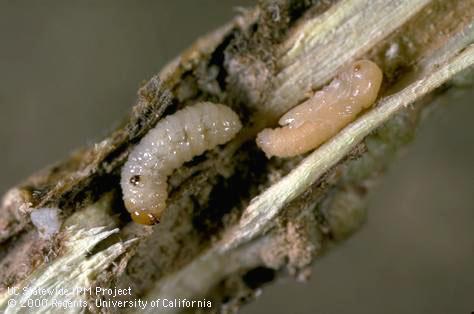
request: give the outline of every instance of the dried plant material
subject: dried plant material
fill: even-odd
[[[145,299],[205,297],[213,302],[213,308],[235,310],[253,298],[261,285],[287,272],[300,279],[307,278],[310,263],[317,257],[359,228],[366,214],[362,207],[369,184],[387,165],[415,128],[426,105],[445,89],[435,89],[440,86],[450,87],[449,81],[464,69],[473,68],[474,7],[467,1],[425,0],[408,1],[368,0],[340,1],[261,1],[256,9],[247,11],[217,31],[200,39],[161,72],[160,77],[154,76],[141,88],[133,112],[125,124],[99,143],[75,153],[69,159],[30,178],[7,195],[0,211],[0,241],[8,249],[0,261],[1,293],[0,306],[4,306],[6,286],[67,281],[68,275],[50,267],[75,256],[67,241],[80,229],[89,230],[102,223],[118,230],[116,237],[109,237],[92,248],[93,257],[119,245],[123,254],[110,257],[113,262],[96,276],[89,272],[87,286],[105,286],[132,287],[133,296]],[[135,144],[166,115],[170,115],[194,104],[208,101],[223,103],[236,112],[242,120],[242,131],[221,147],[209,150],[178,168],[168,179],[168,196],[160,224],[144,227],[131,222],[120,193],[120,172]],[[255,144],[255,135],[263,129],[273,126],[280,116],[303,100],[309,92],[322,87],[346,66],[361,58],[373,60],[383,71],[384,77],[377,104],[305,158],[267,159]],[[61,208],[65,226],[80,225],[74,230],[66,227],[51,241],[40,240],[29,215],[40,207]],[[135,238],[136,246],[122,245]],[[93,307],[92,312],[104,311]],[[46,256],[43,251],[55,253]]]
[[[88,307],[87,299],[89,294],[78,289],[89,287],[91,281],[107,268],[133,244],[134,240],[130,240],[124,243],[115,243],[105,250],[91,256],[87,254],[101,241],[118,232],[118,228],[110,231],[99,228],[87,230],[70,227],[65,233],[64,254],[51,263],[42,266],[35,270],[33,275],[35,280],[25,281],[14,288],[21,293],[12,296],[6,293],[0,296],[0,312],[5,313],[12,313],[27,312],[32,304],[41,304],[35,308],[35,313],[49,313],[57,311],[65,311],[62,306],[47,300],[58,300],[65,303],[64,307],[71,312],[84,312]],[[38,291],[48,291],[47,298]],[[61,276],[60,282],[56,279]]]
[[[39,208],[31,213],[31,218],[33,225],[37,228],[39,233],[41,237],[46,239],[50,239],[59,232],[61,226],[61,222],[59,216],[59,209],[55,208]]]
[[[237,229],[225,241],[223,248],[227,250],[248,241],[266,231],[274,217],[281,211],[284,206],[300,195],[322,175],[341,160],[345,156],[366,136],[384,123],[398,111],[413,103],[439,86],[458,73],[474,65],[474,44],[457,52],[449,51],[437,56],[418,73],[418,77],[412,78],[413,82],[401,91],[381,100],[379,105],[345,128],[335,137],[310,155],[295,169],[288,175],[279,181],[253,200],[245,211]]]
[[[304,93],[294,91],[299,90],[303,92],[322,85],[335,75],[345,66],[357,58],[365,54],[375,45],[389,34],[395,31],[429,4],[430,0],[405,0],[398,2],[379,0],[374,1],[362,0],[356,0],[334,5],[322,14],[316,17],[305,21],[291,32],[291,36],[279,47],[279,66],[282,70],[276,79],[277,87],[265,107],[270,112],[280,115],[291,108],[303,97]],[[314,67],[307,66],[314,63]]]

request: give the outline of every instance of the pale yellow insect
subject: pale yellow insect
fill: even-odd
[[[121,184],[124,202],[134,221],[141,224],[153,224],[158,222],[166,206],[166,200],[168,196],[167,185],[167,178],[173,171],[184,163],[212,148],[225,143],[232,139],[241,128],[241,123],[237,114],[228,107],[220,104],[215,104],[208,102],[203,102],[187,107],[163,119],[144,137],[131,153],[122,170],[121,177]]]
[[[381,85],[383,74],[379,67],[374,63],[368,60],[361,60],[354,63],[343,71],[328,85],[316,93],[308,100],[290,110],[280,118],[279,124],[284,127],[273,129],[265,129],[257,135],[257,144],[266,154],[268,158],[272,156],[285,157],[295,156],[309,151],[317,147],[333,136],[346,125],[354,120],[361,111],[371,106],[375,101]]]

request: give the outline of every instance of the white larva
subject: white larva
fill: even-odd
[[[121,184],[124,202],[134,221],[141,224],[153,224],[158,222],[166,205],[166,200],[168,196],[167,187],[167,178],[173,171],[184,163],[212,148],[225,143],[232,139],[241,128],[241,123],[237,114],[228,107],[223,105],[206,102],[201,102],[183,109],[162,119],[140,142],[132,151],[122,170],[121,177]]]
[[[280,118],[279,123],[282,127],[274,129],[265,129],[257,135],[257,144],[268,156],[289,157],[307,152],[317,147],[333,136],[346,125],[355,119],[361,111],[371,106],[375,101],[381,85],[383,74],[379,67],[374,63],[368,60],[359,60],[344,70],[328,85],[316,93],[308,100],[290,110]]]

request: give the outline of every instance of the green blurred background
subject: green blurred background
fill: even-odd
[[[36,170],[67,156],[71,150],[99,139],[115,126],[130,109],[140,82],[157,72],[164,64],[198,37],[222,24],[234,15],[236,7],[253,5],[254,1],[220,1],[216,0],[182,1],[59,1],[18,1],[0,0],[0,166],[0,189],[1,193]],[[258,313],[471,313],[474,309],[474,180],[473,172],[474,138],[471,121],[474,116],[474,91],[471,90],[437,109],[420,129],[415,141],[392,167],[371,198],[368,223],[361,231],[315,264],[312,279],[306,284],[297,283],[292,279],[285,279],[265,288],[257,301],[245,307],[242,312],[247,314]]]

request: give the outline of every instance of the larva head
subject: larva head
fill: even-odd
[[[350,96],[357,100],[358,103],[362,105],[363,108],[367,108],[376,100],[378,92],[380,88],[383,76],[381,69],[373,62],[369,60],[360,60],[353,63],[343,74],[345,79],[349,80],[350,84]]]
[[[167,197],[167,190],[166,179],[148,174],[141,171],[135,166],[127,162],[122,173],[121,183],[124,199],[125,206],[131,215],[132,219],[137,223],[150,225],[158,223],[162,213],[166,206],[165,201]]]

